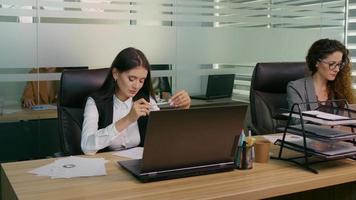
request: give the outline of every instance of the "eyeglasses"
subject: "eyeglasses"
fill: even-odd
[[[345,67],[345,63],[343,62],[339,63],[331,62],[327,62],[322,60],[318,60],[321,62],[328,65],[330,70],[335,70],[338,66],[339,70],[341,70]]]

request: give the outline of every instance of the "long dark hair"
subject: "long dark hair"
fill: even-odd
[[[95,92],[92,96],[95,97],[96,101],[100,101],[96,103],[99,103],[108,100],[113,97],[117,85],[112,73],[113,67],[121,73],[132,69],[136,67],[140,66],[144,67],[147,71],[147,76],[142,87],[133,99],[137,99],[143,97],[148,101],[150,96],[154,98],[150,72],[150,65],[145,55],[140,50],[130,47],[125,49],[118,53],[114,60],[112,64],[109,72],[103,84],[99,90]]]
[[[329,99],[335,98],[336,99],[346,99],[350,103],[354,103],[354,96],[352,88],[351,67],[351,63],[349,57],[349,52],[344,45],[340,42],[336,40],[328,39],[320,39],[312,44],[310,48],[306,57],[306,61],[309,69],[312,73],[312,74],[316,73],[317,69],[316,64],[327,57],[331,54],[335,52],[342,52],[342,63],[346,64],[343,69],[339,71],[334,81],[329,81],[327,86],[328,90]]]

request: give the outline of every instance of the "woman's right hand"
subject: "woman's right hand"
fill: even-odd
[[[35,103],[33,99],[24,99],[23,102],[23,107],[26,108],[30,108],[35,105]]]
[[[149,101],[148,103],[144,98],[142,98],[134,102],[132,107],[130,111],[127,116],[131,122],[133,122],[137,121],[139,117],[143,116],[147,116],[149,114],[151,105],[150,107]]]

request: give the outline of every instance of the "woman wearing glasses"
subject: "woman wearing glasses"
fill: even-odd
[[[287,86],[287,101],[291,110],[293,103],[308,103],[301,105],[301,110],[313,110],[323,105],[330,104],[332,102],[324,102],[328,100],[334,100],[345,99],[349,103],[353,103],[354,100],[352,88],[351,69],[351,65],[349,57],[349,52],[343,44],[336,40],[326,39],[320,39],[312,44],[306,57],[306,63],[312,75],[298,80],[289,82]],[[338,106],[344,106],[344,101],[338,101]],[[310,103],[312,102],[318,102],[316,103]]]

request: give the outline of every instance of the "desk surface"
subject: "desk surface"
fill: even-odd
[[[231,99],[232,98],[220,98],[222,99],[205,100],[192,99],[191,103],[191,107],[209,106],[210,105],[222,105],[237,104],[242,105],[240,104],[247,105],[248,103],[243,102]]]
[[[22,109],[13,113],[0,115],[0,122],[6,122],[26,120],[30,120],[47,119],[52,119],[57,118],[57,111],[56,109],[46,110],[36,110],[26,109]]]
[[[8,108],[11,109],[15,109],[14,113],[0,115],[0,122],[6,122],[26,120],[30,120],[49,119],[54,119],[58,117],[57,110],[53,109],[49,110],[34,110],[28,109],[12,108]],[[193,99],[192,102],[191,106],[194,107],[198,107],[216,105],[237,104],[247,104],[247,103],[236,101],[229,98],[222,98],[224,99],[208,100],[197,100]],[[161,109],[169,108],[169,105],[164,105],[159,107],[163,108]],[[7,107],[5,110],[8,109]]]
[[[265,198],[277,196],[344,183],[356,181],[356,162],[351,160],[346,159],[329,162],[313,166],[319,170],[319,174],[314,174],[288,162],[273,160],[266,164],[254,163],[253,169],[249,170],[236,170],[229,172],[177,179],[148,183],[141,183],[123,169],[116,164],[116,161],[122,159],[107,153],[97,154],[96,157],[103,157],[109,161],[106,165],[108,175],[99,177],[63,179],[51,179],[47,177],[39,177],[25,172],[49,163],[55,159],[38,160],[1,164],[1,173],[2,195],[3,199],[14,199],[15,195],[18,199],[94,199],[206,199],[248,199],[248,200]]]
[[[248,105],[248,103],[239,101],[238,100],[234,100],[230,98],[220,98],[222,99],[206,100],[191,99],[191,107],[202,107],[211,106],[228,105]],[[166,109],[171,108],[168,104],[164,104],[166,105],[158,106],[162,109]]]

